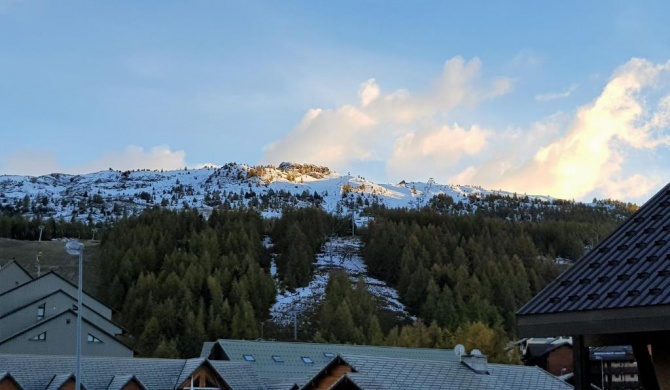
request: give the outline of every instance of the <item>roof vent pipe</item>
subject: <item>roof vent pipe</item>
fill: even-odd
[[[477,349],[473,349],[469,355],[465,355],[461,356],[461,362],[473,371],[478,374],[488,374],[488,364],[486,355],[484,355]]]

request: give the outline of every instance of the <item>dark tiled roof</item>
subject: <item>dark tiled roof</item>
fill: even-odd
[[[394,347],[383,347],[360,345],[330,344],[295,342],[256,341],[220,339],[218,343],[230,360],[242,362],[252,365],[261,377],[266,380],[271,380],[278,383],[295,383],[302,385],[316,374],[339,354],[351,354],[371,356],[382,356],[394,358],[399,358],[457,362],[458,360],[451,349],[406,348]],[[206,342],[202,352],[204,356],[209,355],[212,344]],[[246,363],[244,359],[244,355],[252,355],[256,361]],[[283,362],[276,362],[271,358],[275,355],[281,356]],[[314,363],[306,363],[302,358],[309,358]]]
[[[390,390],[413,389],[417,390],[448,389],[460,390],[473,389],[491,389],[510,390],[514,389],[535,390],[545,389],[550,390],[565,390],[573,387],[559,380],[537,367],[530,367],[509,365],[489,364],[488,369],[489,374],[477,374],[465,365],[458,361],[444,362],[410,359],[389,358],[351,355],[343,355],[344,360],[352,365],[357,372],[352,374],[347,374],[359,387],[367,389],[386,389]]]
[[[180,385],[178,381],[185,368],[193,365],[188,360],[180,359],[115,358],[98,358],[84,357],[82,361],[82,383],[89,389],[107,389],[117,376],[132,375],[149,390],[173,389]],[[74,356],[4,355],[0,354],[0,366],[14,377],[24,390],[44,390],[55,376],[67,376],[76,370],[76,360]],[[219,361],[210,364],[228,384],[235,390],[266,390],[264,386],[249,364]],[[202,362],[204,359],[192,359]]]
[[[652,306],[670,304],[670,183],[645,204],[609,236],[567,270],[518,311],[519,315],[554,313],[589,310]]]

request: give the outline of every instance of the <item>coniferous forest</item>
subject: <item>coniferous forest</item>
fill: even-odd
[[[397,289],[404,304],[417,320],[411,323],[399,323],[375,302],[362,278],[352,283],[346,272],[332,272],[321,305],[301,321],[300,340],[307,341],[429,347],[452,347],[457,342],[481,349],[494,361],[514,360],[504,352],[505,343],[515,337],[515,312],[574,260],[618,225],[625,210],[609,214],[600,209],[576,206],[564,207],[562,212],[545,212],[543,220],[515,221],[499,210],[462,215],[442,212],[434,200],[421,210],[369,208],[370,223],[356,233],[363,243],[362,255],[370,275]],[[127,331],[124,341],[144,356],[169,357],[191,357],[199,355],[203,341],[221,338],[259,338],[292,339],[291,325],[272,324],[268,313],[279,289],[291,290],[308,284],[313,274],[315,256],[328,236],[352,234],[347,216],[335,216],[316,208],[284,210],[280,218],[265,219],[254,210],[215,210],[206,218],[196,210],[170,211],[156,207],[139,215],[122,218],[113,225],[101,227],[98,297],[116,311],[115,318]],[[34,239],[35,223],[16,215],[0,217],[0,236],[18,239]],[[48,237],[89,234],[92,226],[49,220]],[[270,276],[270,265],[273,258],[277,267],[277,281]]]

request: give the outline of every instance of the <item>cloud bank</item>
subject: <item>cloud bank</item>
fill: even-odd
[[[482,79],[481,62],[476,58],[469,61],[456,57],[446,62],[441,75],[425,93],[413,94],[406,90],[384,92],[373,78],[360,85],[358,102],[333,109],[315,109],[308,111],[298,126],[280,140],[266,147],[263,163],[277,164],[283,160],[323,164],[340,171],[347,171],[355,163],[384,162],[387,177],[394,179],[424,180],[429,177],[458,184],[473,184],[491,188],[581,200],[588,196],[642,199],[668,179],[669,169],[661,172],[628,169],[634,162],[635,153],[647,153],[670,147],[670,97],[667,86],[670,73],[670,62],[658,65],[643,59],[632,59],[614,72],[600,93],[592,102],[576,109],[574,113],[558,113],[538,120],[525,128],[491,129],[472,123],[466,126],[450,121],[450,115],[456,110],[474,109],[482,102],[511,92],[512,82],[505,77],[486,81]],[[573,86],[560,93],[535,95],[538,102],[569,97],[577,87]]]
[[[536,194],[545,194],[565,198],[581,198],[594,192],[619,199],[644,197],[668,177],[660,178],[646,173],[630,172],[623,174],[628,154],[637,150],[647,152],[670,146],[670,95],[659,95],[659,87],[666,83],[670,72],[670,62],[663,64],[655,64],[642,59],[632,59],[615,71],[601,93],[593,102],[579,108],[563,131],[535,149],[531,157],[519,164],[509,157],[496,160],[490,159],[481,164],[467,167],[453,179],[460,181],[479,183],[483,185]]]
[[[509,93],[513,84],[507,77],[484,81],[481,76],[481,62],[476,58],[468,61],[456,56],[445,63],[442,73],[427,91],[415,95],[404,89],[384,93],[374,78],[364,82],[359,88],[359,102],[342,106],[336,109],[314,109],[307,112],[298,126],[282,139],[266,147],[263,162],[275,164],[282,161],[308,162],[322,164],[344,172],[352,163],[362,161],[385,161],[388,169],[395,175],[414,174],[412,165],[420,162],[441,165],[450,165],[460,161],[461,157],[480,153],[487,142],[488,131],[477,126],[465,128],[457,124],[445,124],[440,120],[458,107],[473,108],[482,102]]]

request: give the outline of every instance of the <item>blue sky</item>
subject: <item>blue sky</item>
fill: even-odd
[[[457,1],[94,1],[0,0],[0,174],[84,173],[103,169],[166,168],[228,163],[277,164],[283,161],[309,162],[383,182],[436,180],[441,183],[469,184],[524,193],[582,199],[611,197],[641,203],[670,180],[670,29],[666,19],[670,6],[664,1],[461,2]]]

